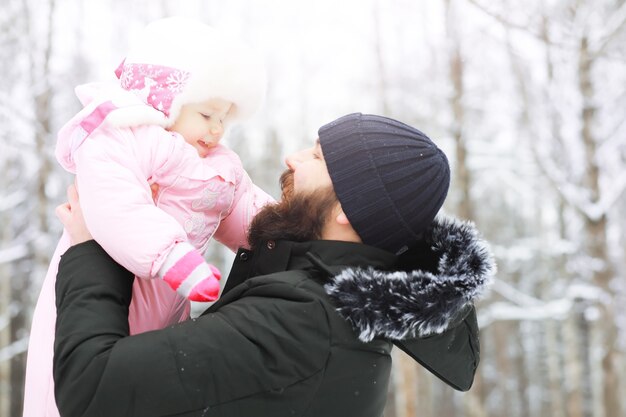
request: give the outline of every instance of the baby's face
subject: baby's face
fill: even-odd
[[[179,115],[175,122],[168,130],[176,132],[182,135],[187,143],[193,146],[197,151],[200,157],[204,158],[209,154],[210,150],[218,144],[222,137],[224,132],[224,127],[223,122],[232,107],[232,103],[223,99],[216,98],[200,103],[183,105]]]

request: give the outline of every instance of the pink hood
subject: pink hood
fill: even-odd
[[[58,135],[55,154],[58,161],[69,172],[75,173],[74,153],[82,144],[88,135],[106,120],[107,125],[118,128],[123,127],[138,126],[144,124],[153,124],[160,125],[165,121],[165,117],[162,113],[147,105],[136,95],[123,89],[115,82],[108,83],[91,83],[81,85],[75,88],[76,95],[84,107],[61,128]]]

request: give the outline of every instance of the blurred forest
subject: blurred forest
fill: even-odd
[[[339,116],[356,111],[389,115],[427,132],[450,156],[454,177],[445,212],[475,221],[495,252],[499,270],[493,286],[480,302],[481,362],[474,386],[468,393],[456,393],[398,351],[394,353],[394,370],[385,417],[621,417],[626,416],[626,117],[626,4],[624,0],[429,0],[259,1],[247,0],[2,0],[0,7],[0,347],[0,417],[21,416],[24,371],[31,316],[47,266],[62,231],[53,209],[65,199],[65,189],[73,180],[54,160],[56,131],[79,107],[72,88],[92,80],[111,79],[133,35],[152,19],[170,15],[190,15],[233,32],[263,52],[269,74],[269,91],[263,110],[248,123],[229,132],[224,142],[238,152],[254,181],[276,197],[285,154],[313,143],[319,126]],[[208,256],[226,272],[232,256],[215,243]]]

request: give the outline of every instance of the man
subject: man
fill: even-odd
[[[127,318],[133,276],[113,262],[91,238],[83,224],[76,194],[70,193],[70,204],[57,209],[75,244],[62,258],[57,279],[57,318],[54,369],[57,402],[62,416],[343,416],[381,416],[384,408],[391,366],[390,351],[394,343],[448,384],[459,390],[470,389],[479,356],[476,319],[472,301],[488,282],[495,269],[490,253],[470,224],[443,218],[434,219],[448,193],[449,169],[446,157],[424,133],[394,120],[378,116],[350,114],[320,128],[316,145],[287,158],[288,171],[281,179],[283,201],[262,210],[252,224],[249,236],[251,250],[239,250],[221,299],[197,319],[157,331],[129,336]]]

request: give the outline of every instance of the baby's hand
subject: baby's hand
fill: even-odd
[[[156,205],[159,189],[159,185],[156,183],[155,183],[151,185],[150,186],[152,192],[152,196],[153,200],[155,203]]]
[[[79,201],[79,197],[75,185],[68,186],[67,192],[68,202],[60,205],[56,208],[55,212],[57,216],[61,221],[69,234],[72,246],[92,239],[93,239],[89,231],[86,226]]]

